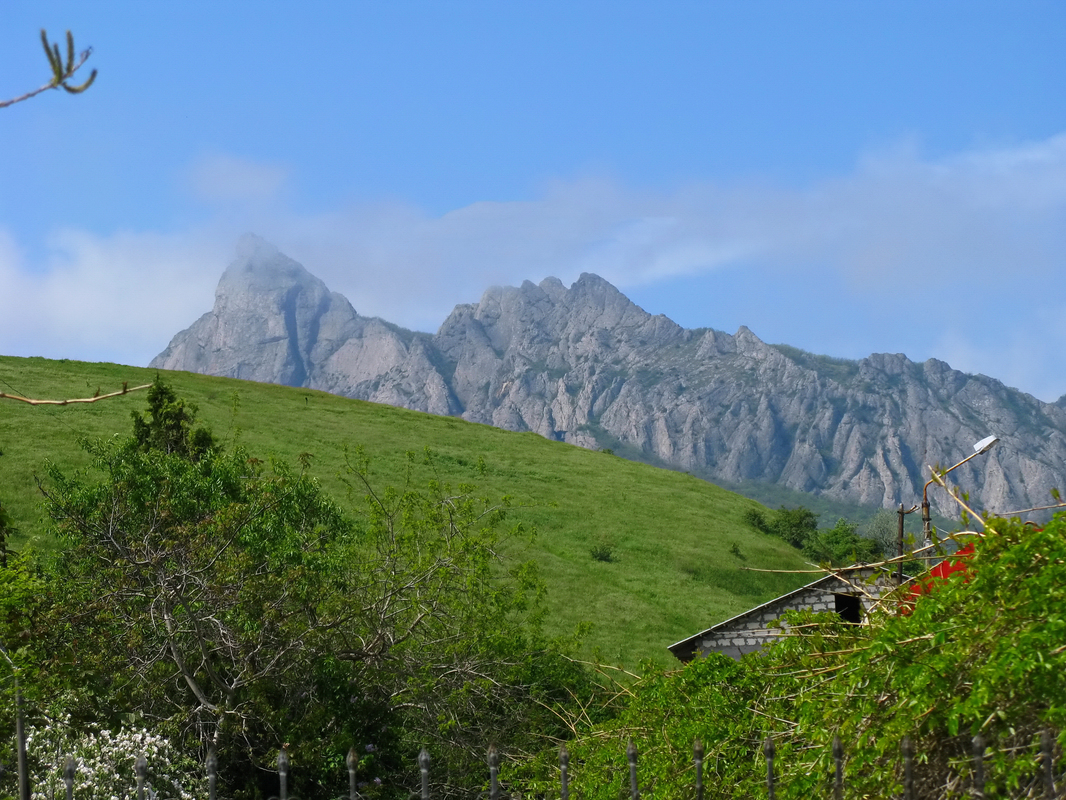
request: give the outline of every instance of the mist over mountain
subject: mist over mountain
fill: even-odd
[[[245,235],[217,287],[214,308],[171,341],[150,366],[297,386],[523,431],[589,448],[633,449],[667,465],[725,482],[762,481],[855,503],[891,507],[919,498],[931,464],[951,465],[970,453],[969,444],[993,432],[1003,440],[997,448],[951,474],[978,505],[999,513],[1048,503],[1052,487],[1066,487],[1066,397],[1049,405],[986,376],[964,374],[935,359],[916,364],[901,354],[874,354],[857,362],[815,355],[788,346],[766,344],[744,326],[733,335],[710,329],[683,329],[663,315],[649,315],[602,278],[585,273],[569,289],[555,278],[486,290],[479,303],[458,305],[434,335],[409,331],[381,320],[359,316],[347,300],[261,238]],[[942,514],[957,513],[945,492],[930,496]]]

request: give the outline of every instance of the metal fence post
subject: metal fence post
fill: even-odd
[[[209,800],[216,800],[217,786],[217,758],[214,746],[209,747],[206,763],[208,783],[208,792]]]
[[[979,732],[973,739],[974,778],[973,779],[973,796],[977,798],[985,798],[984,790],[985,786],[983,761],[985,749],[985,744],[982,736]]]
[[[843,796],[843,747],[839,735],[835,735],[832,744],[832,754],[834,762],[834,800],[842,800]]]
[[[65,788],[66,800],[73,800],[73,786],[76,770],[76,766],[72,757],[68,756],[65,765],[63,773]]]
[[[693,747],[693,758],[695,766],[695,780],[696,796],[697,800],[703,800],[704,795],[703,778],[703,771],[704,749],[701,740],[695,739]]]
[[[913,745],[909,736],[904,736],[901,743],[901,750],[903,759],[904,771],[904,800],[914,800],[913,773]]]
[[[138,800],[145,800],[145,785],[147,774],[147,762],[143,753],[136,758],[135,767]]]
[[[637,765],[638,753],[637,748],[633,741],[629,739],[626,752],[629,766],[630,780],[630,790],[631,800],[639,800],[639,792],[637,772]]]
[[[430,796],[429,785],[429,775],[430,757],[427,750],[424,747],[420,752],[418,760],[421,778],[421,800],[429,800]]]
[[[31,790],[28,774],[25,725],[24,720],[24,706],[16,672],[14,678],[14,684],[16,708],[16,737],[17,753],[18,787],[20,800],[30,800]]]
[[[489,792],[490,800],[498,800],[499,796],[498,777],[500,759],[498,751],[495,745],[490,745],[488,750],[487,757],[490,775],[490,790]]]
[[[564,744],[560,746],[560,752],[559,756],[560,766],[560,792],[561,800],[569,800],[568,772],[569,760],[569,754]]]
[[[1056,791],[1054,779],[1054,739],[1050,730],[1046,729],[1041,734],[1042,765],[1044,776],[1044,793],[1046,798],[1053,800],[1056,796]]]
[[[286,748],[283,746],[280,751],[277,762],[279,777],[279,800],[287,800],[287,784],[290,762]]]
[[[349,751],[346,758],[346,764],[349,776],[349,796],[350,800],[356,800],[357,794],[356,774],[358,765],[358,755],[353,745]]]
[[[775,746],[771,736],[767,736],[764,743],[763,750],[766,761],[767,769],[767,787],[769,800],[775,800],[775,783],[774,766]]]

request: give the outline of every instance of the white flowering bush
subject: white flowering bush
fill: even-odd
[[[31,763],[32,800],[61,800],[65,795],[63,773],[68,757],[73,758],[76,766],[73,789],[75,800],[119,800],[137,795],[135,766],[138,756],[144,754],[147,764],[146,796],[182,800],[192,800],[206,796],[206,780],[202,766],[178,752],[168,739],[140,727],[116,731],[92,729],[84,732],[73,732],[68,717],[42,728],[28,728],[27,750]]]

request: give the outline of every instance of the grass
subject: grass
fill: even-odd
[[[399,484],[409,451],[434,450],[437,476],[451,484],[470,483],[486,496],[510,495],[519,506],[512,516],[538,532],[532,541],[512,541],[507,558],[535,560],[548,587],[546,625],[551,634],[566,635],[589,622],[585,654],[630,667],[647,658],[663,666],[675,664],[665,647],[809,580],[810,576],[744,572],[740,568],[803,569],[802,556],[779,540],[753,530],[742,521],[743,512],[759,504],[698,478],[521,433],[295,388],[176,372],[164,375],[178,393],[198,405],[201,417],[223,441],[239,441],[260,458],[273,454],[295,464],[300,453],[311,453],[311,470],[327,491],[343,501],[344,450],[361,446],[371,458],[372,477],[379,485]],[[35,406],[0,400],[0,493],[21,531],[15,546],[51,547],[36,482],[49,459],[66,471],[85,468],[89,461],[78,445],[79,437],[129,436],[131,412],[146,408],[142,392],[87,405]],[[154,370],[109,364],[0,356],[0,391],[41,398],[84,397],[154,380]],[[416,478],[422,483],[434,474],[416,458]],[[606,542],[611,547],[608,561],[591,555]]]

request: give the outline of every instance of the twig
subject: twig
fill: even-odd
[[[19,401],[32,405],[63,405],[85,403],[93,403],[105,399],[152,387],[151,383],[131,388],[127,388],[127,382],[123,382],[123,389],[107,394],[99,395],[89,398],[83,398],[56,400],[27,398],[19,395],[0,392],[0,399],[7,399]]]
[[[70,31],[66,32],[67,48],[67,60],[64,64],[57,44],[49,44],[46,32],[41,29],[41,40],[52,70],[53,76],[49,83],[15,98],[0,102],[0,109],[31,98],[48,90],[62,87],[67,93],[77,94],[85,91],[94,82],[98,70],[93,70],[86,82],[78,86],[70,86],[67,81],[81,68],[92,53],[92,47],[82,51],[75,62],[73,38]]]

